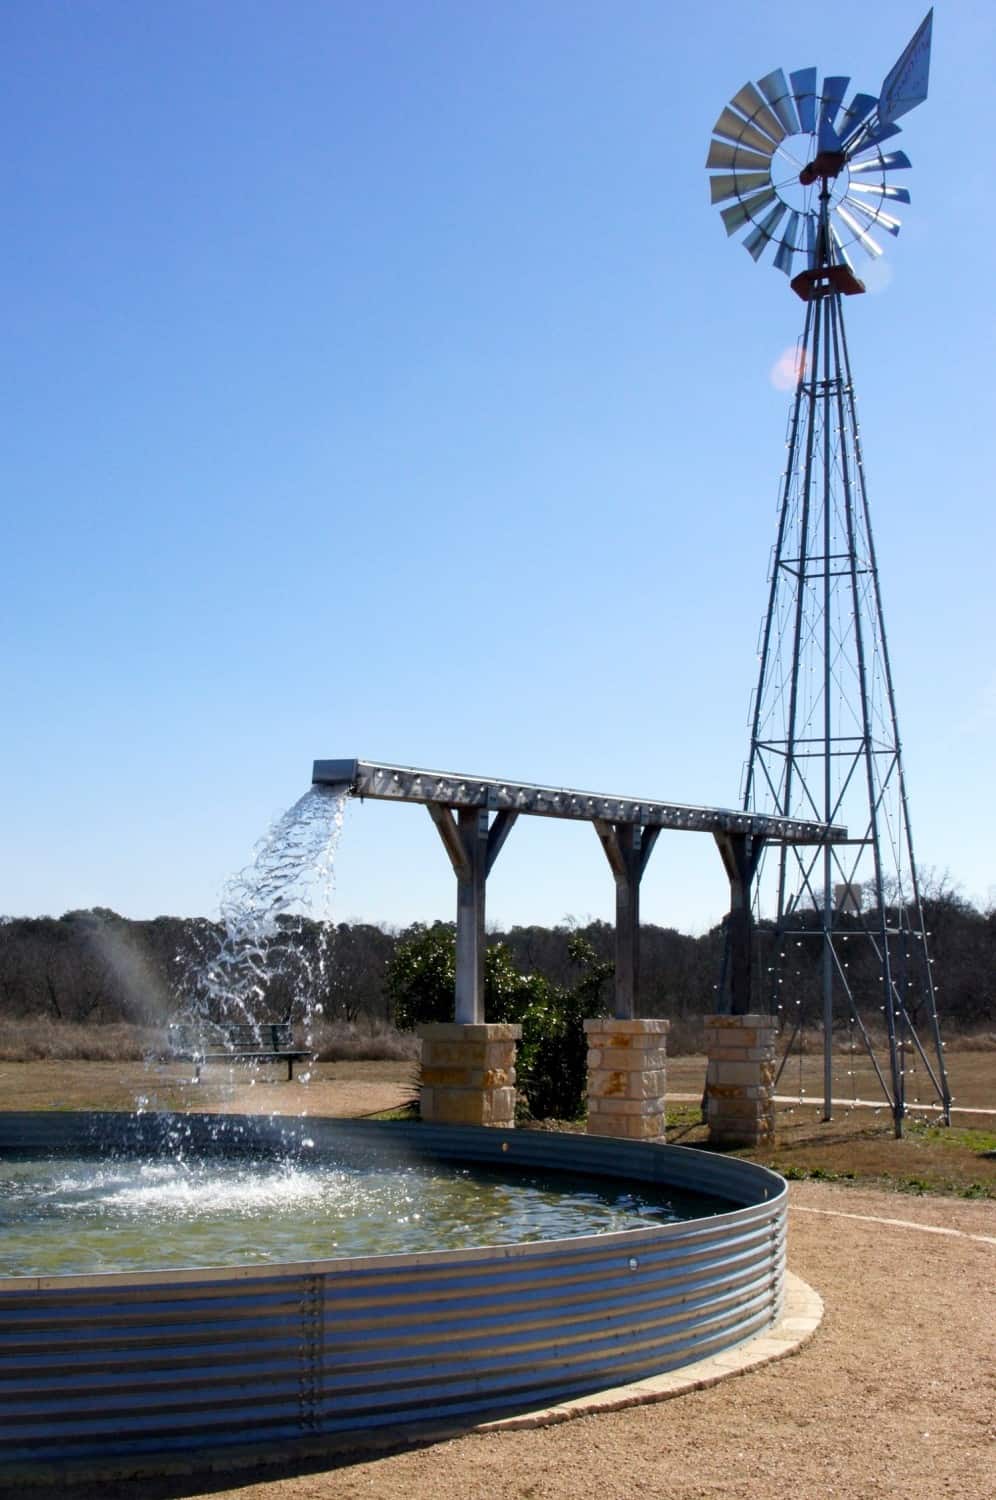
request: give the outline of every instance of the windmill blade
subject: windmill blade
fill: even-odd
[[[817,222],[814,215],[808,214],[805,219],[807,246],[806,247],[809,260],[812,262],[815,255],[817,242]]]
[[[782,238],[794,252],[798,252],[804,249],[802,230],[804,226],[801,222],[804,217],[800,212],[792,210],[787,228]]]
[[[895,170],[907,169],[911,167],[911,162],[904,152],[899,151],[883,155],[879,153],[873,158],[862,161],[853,161],[848,163],[848,170],[852,175],[857,173],[879,171],[885,172]]]
[[[792,72],[790,78],[794,99],[802,131],[812,133],[816,128],[816,101],[817,69],[814,67]]]
[[[774,259],[774,266],[791,278],[793,258],[797,250],[796,239],[799,217],[799,213],[792,211],[787,228],[780,243]]]
[[[849,155],[856,156],[901,132],[900,127],[893,125],[882,125],[873,117],[848,146]]]
[[[730,108],[725,107],[713,128],[713,134],[746,146],[770,158],[775,148],[775,143]]]
[[[840,149],[840,142],[834,123],[842,101],[850,82],[849,78],[841,76],[833,76],[824,79],[821,101],[818,135],[818,147],[820,151],[836,151]]]
[[[711,204],[716,204],[732,197],[744,198],[769,184],[771,180],[769,171],[739,174],[719,174],[710,179]]]
[[[792,275],[792,264],[795,251],[783,241],[779,245],[773,261],[775,268],[781,271],[790,279]]]
[[[835,75],[824,78],[822,93],[821,117],[827,120],[830,125],[834,124],[839,109],[850,82],[848,77]]]
[[[932,8],[896,63],[884,79],[880,89],[879,118],[884,123],[891,123],[927,98],[932,32]]]
[[[744,241],[744,246],[756,262],[766,246],[773,238],[775,229],[787,210],[787,206],[779,201],[761,223],[757,224]]]
[[[739,147],[731,145],[726,142],[715,140],[711,142],[706,168],[722,168],[735,170],[765,168],[769,166],[770,158],[765,155]]]
[[[855,267],[853,261],[846,248],[842,238],[831,221],[830,228],[830,234],[836,251],[842,262],[854,273]]]
[[[882,248],[864,229],[848,210],[839,204],[836,208],[836,212],[852,231],[854,235],[871,255],[878,257],[883,253]]]
[[[877,207],[867,205],[852,197],[848,192],[841,202],[847,202],[855,211],[859,212],[894,236],[898,236],[901,225],[901,221]]]
[[[785,138],[786,132],[777,117],[768,106],[754,85],[748,81],[731,100],[732,106],[746,116],[750,122],[763,130],[776,144]]]
[[[848,195],[855,193],[874,195],[908,205],[911,201],[909,190],[887,183],[869,184],[857,182],[850,182],[848,190]]]
[[[789,135],[799,133],[801,128],[796,109],[783,70],[776,69],[758,81],[758,87],[778,118],[785,131]]]
[[[775,200],[776,196],[774,189],[769,187],[750,198],[741,200],[731,207],[721,211],[721,217],[726,227],[728,236],[734,233],[753,218],[754,214]]]
[[[876,107],[878,102],[877,97],[864,93],[857,93],[842,117],[840,122],[839,131],[843,147],[847,149],[848,141],[854,137],[858,129]]]

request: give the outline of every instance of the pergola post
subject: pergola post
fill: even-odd
[[[765,843],[764,836],[737,832],[715,832],[714,836],[730,884],[730,904],[727,935],[728,948],[729,1010],[733,1015],[751,1013],[752,987],[752,918],[751,913],[753,881]],[[725,996],[720,1006],[725,1009]]]
[[[484,972],[486,864],[488,821],[487,811],[461,808],[457,814],[458,836],[465,857],[457,873],[456,967],[454,1020],[459,1024],[479,1024],[484,1022]]]
[[[457,879],[455,1021],[460,1024],[480,1024],[484,1022],[485,899],[487,877],[517,817],[514,811],[501,810],[490,825],[488,810],[464,806],[454,810],[439,802],[429,801],[426,808],[439,833]]]
[[[644,827],[637,824],[621,824],[595,819],[594,824],[614,876],[616,891],[615,963],[615,998],[614,1015],[619,1019],[631,1019],[635,1016],[639,993],[640,955],[640,883],[660,831],[659,827]]]
[[[513,1126],[515,1113],[515,1053],[521,1027],[484,1023],[485,902],[487,877],[518,814],[502,809],[490,823],[488,809],[467,806],[455,808],[430,800],[426,806],[441,838],[457,879],[457,910],[455,956],[455,1022],[421,1026],[421,1118],[438,1123]]]
[[[661,829],[633,823],[617,823],[597,818],[593,821],[614,876],[616,889],[615,980],[614,1017],[585,1021],[588,1045],[587,1070],[588,1133],[663,1141],[665,1133],[665,1050],[668,1021],[636,1018],[639,990],[640,958],[639,884]]]
[[[715,831],[714,835],[730,883],[730,908],[727,933],[728,951],[729,1010],[706,1019],[706,1051],[708,1060],[705,1099],[711,1144],[725,1146],[753,1146],[774,1140],[774,1018],[752,1011],[752,945],[751,888],[765,840],[763,835]]]

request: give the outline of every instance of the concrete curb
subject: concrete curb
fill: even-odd
[[[707,1388],[732,1375],[740,1375],[795,1353],[813,1337],[824,1316],[824,1304],[819,1294],[798,1276],[786,1271],[783,1314],[776,1325],[740,1346],[673,1371],[626,1385],[580,1397],[537,1411],[478,1424],[472,1430],[479,1433],[537,1428],[587,1415],[604,1413],[662,1401],[693,1391]]]

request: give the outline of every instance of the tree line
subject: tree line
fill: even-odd
[[[53,1023],[162,1025],[187,1011],[204,967],[221,948],[221,926],[201,918],[158,917],[152,920],[130,920],[102,907],[50,917],[0,919],[0,1019],[45,1018]],[[292,1016],[305,991],[327,1020],[395,1022],[394,1005],[388,982],[389,968],[398,948],[427,930],[422,924],[399,930],[371,924],[334,924],[324,927],[304,918],[287,918],[264,984],[261,1004],[268,1017]],[[996,1020],[993,977],[996,972],[996,910],[980,911],[943,882],[923,902],[942,1025],[956,1031],[982,1029]],[[697,938],[646,922],[641,931],[641,1012],[677,1021],[693,1020],[716,1009],[726,940],[722,923]],[[602,1004],[610,1006],[614,930],[608,922],[565,922],[554,927],[518,926],[489,932],[489,944],[501,944],[519,975],[538,975],[549,985],[567,991],[577,984],[576,937],[583,938],[599,968]],[[818,1023],[818,943],[804,945],[793,959],[789,993],[799,998],[801,1019]],[[765,979],[769,966],[763,925],[757,933],[756,982],[761,1008],[766,1008]],[[854,944],[854,962],[859,981],[863,944]]]

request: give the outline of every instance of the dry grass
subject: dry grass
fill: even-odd
[[[667,1053],[669,1057],[679,1057],[700,1055],[703,1051],[704,1043],[704,1018],[701,1017],[670,1019],[667,1040]]]
[[[951,1032],[945,1043],[946,1050],[957,1052],[963,1051],[996,1052],[996,1031],[988,1030],[979,1030],[961,1033]]]
[[[92,1025],[54,1022],[44,1017],[4,1021],[0,1052],[0,1062],[26,1062],[37,1061],[140,1062],[145,1058],[165,1056],[169,1052],[165,1030],[122,1023]],[[418,1042],[413,1033],[403,1033],[374,1019],[360,1023],[326,1022],[298,1040],[321,1060],[413,1061],[417,1056]]]
[[[414,1061],[418,1054],[418,1041],[413,1032],[402,1032],[377,1020],[365,1020],[361,1023],[327,1022],[314,1028],[307,1043],[319,1061]]]
[[[942,1034],[945,1052],[996,1052],[996,1032],[985,1028],[959,1031],[942,1025]],[[793,1042],[793,1053],[823,1055],[823,1033],[820,1027],[809,1027],[800,1031]],[[834,1046],[842,1051],[848,1048],[851,1040],[860,1048],[860,1035],[842,1026],[834,1029]],[[870,1027],[869,1034],[875,1047],[883,1052],[887,1050],[888,1043],[885,1031]],[[919,1028],[920,1039],[928,1053],[931,1049],[928,1028],[924,1026]]]
[[[0,1061],[32,1061],[45,1059],[69,1061],[139,1061],[147,1057],[164,1055],[167,1049],[165,1030],[126,1023],[94,1024],[54,1022],[48,1016],[5,1020],[0,1045]],[[414,1033],[403,1032],[375,1018],[363,1018],[356,1022],[323,1021],[306,1034],[299,1028],[298,1044],[309,1047],[320,1061],[414,1061],[420,1048]],[[703,1018],[672,1019],[666,1044],[669,1058],[700,1058],[703,1051]],[[996,1053],[996,1033],[990,1029],[961,1033],[944,1031],[946,1053]],[[806,1059],[805,1067],[808,1074],[811,1060],[822,1056],[822,1032],[816,1027],[802,1031],[793,1043],[793,1058],[788,1070],[798,1069],[798,1055]],[[834,1041],[842,1057],[847,1054],[848,1036],[841,1032]],[[886,1045],[884,1036],[876,1041],[884,1051]]]
[[[689,1017],[670,1020],[667,1042],[668,1056],[672,1058],[701,1055],[704,1047],[704,1017]],[[946,1052],[996,1052],[996,1032],[991,1027],[960,1031],[945,1025],[942,1020],[942,1033]],[[820,1027],[808,1027],[801,1030],[793,1041],[793,1053],[805,1056],[823,1055],[823,1033]],[[843,1051],[849,1047],[851,1036],[846,1027],[834,1028],[835,1046]],[[887,1049],[887,1039],[884,1031],[878,1033],[871,1027],[870,1034],[875,1047],[884,1053]],[[926,1028],[921,1028],[923,1042],[929,1053]],[[854,1038],[860,1047],[860,1039],[855,1031]]]
[[[160,1030],[123,1023],[92,1025],[52,1022],[47,1017],[5,1021],[0,1046],[0,1062],[25,1062],[45,1059],[63,1061],[139,1061],[164,1047],[164,1035]]]

